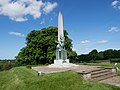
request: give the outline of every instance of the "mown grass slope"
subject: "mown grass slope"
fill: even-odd
[[[53,74],[49,74],[41,76],[37,76],[37,73],[34,71],[30,69],[28,69],[24,67],[16,67],[8,71],[4,71],[0,72],[0,90],[120,90],[120,88],[118,87],[105,84],[94,82],[84,80],[81,76],[76,73],[71,71],[58,73]]]

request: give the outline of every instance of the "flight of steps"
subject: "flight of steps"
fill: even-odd
[[[91,75],[91,80],[98,81],[104,80],[112,77],[115,77],[116,75],[117,74],[113,73],[111,69],[101,68],[99,68],[99,69],[91,71],[90,73]]]

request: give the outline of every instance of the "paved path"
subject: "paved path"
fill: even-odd
[[[117,86],[120,86],[120,76],[115,76],[117,77],[114,77],[100,81],[100,82],[109,84]]]
[[[78,66],[66,68],[50,68],[47,66],[42,66],[32,67],[33,70],[40,71],[44,73],[50,73],[61,72],[70,70],[80,73],[85,72],[89,72],[93,70],[95,70],[99,68],[98,66],[90,66],[84,65],[80,65]]]

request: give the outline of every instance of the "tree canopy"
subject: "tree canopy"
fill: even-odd
[[[47,27],[49,28],[44,28],[40,30],[34,30],[29,33],[28,34],[26,38],[26,46],[22,48],[16,57],[16,59],[17,61],[22,63],[23,64],[39,64],[52,63],[55,58],[56,45],[55,41],[57,41],[58,30],[57,27]],[[72,60],[71,61],[75,59],[76,59],[77,55],[76,52],[72,51],[72,41],[68,36],[68,34],[66,30],[64,30],[65,42],[65,47],[67,51],[68,57],[68,59]]]
[[[93,50],[87,54],[78,55],[78,62],[94,62],[98,60],[109,60],[113,62],[116,62],[114,61],[120,62],[120,50],[116,50],[110,49],[103,51],[98,52],[95,48],[94,50]]]

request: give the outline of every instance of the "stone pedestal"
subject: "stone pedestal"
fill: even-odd
[[[69,64],[69,59],[65,59],[67,60],[54,60],[54,64],[58,65],[66,63]]]
[[[65,49],[61,48],[57,48],[56,51],[56,60],[63,60],[61,61],[65,60],[66,62],[67,58],[67,51]]]

